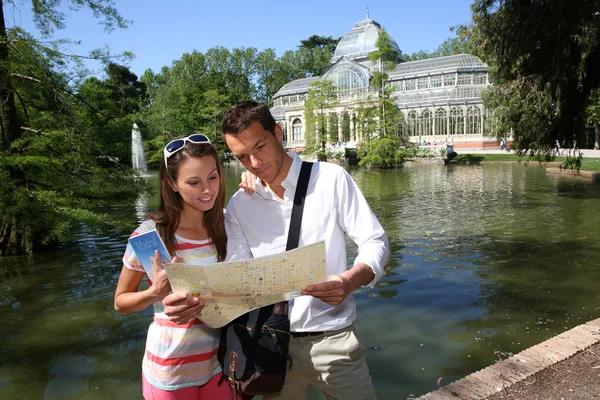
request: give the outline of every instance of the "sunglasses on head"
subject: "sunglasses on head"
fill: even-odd
[[[167,165],[167,159],[180,150],[184,148],[187,142],[190,142],[196,144],[211,144],[210,139],[206,135],[202,134],[193,134],[183,138],[176,139],[168,143],[164,148],[164,156],[165,168]]]

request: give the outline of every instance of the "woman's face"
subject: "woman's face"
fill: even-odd
[[[220,184],[220,177],[218,173],[215,159],[211,156],[207,156],[201,157],[189,157],[183,160],[179,167],[178,177],[175,183],[175,190],[179,192],[183,200],[184,206],[199,211],[206,212],[212,208],[219,193]]]

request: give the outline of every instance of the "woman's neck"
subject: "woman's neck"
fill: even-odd
[[[204,240],[209,238],[209,235],[205,225],[205,213],[201,211],[195,210],[185,206],[180,216],[179,224],[176,231],[176,234],[187,239],[194,240]]]

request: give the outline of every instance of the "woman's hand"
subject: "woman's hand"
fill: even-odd
[[[149,290],[156,299],[157,300],[163,300],[172,290],[165,270],[161,262],[160,258],[160,254],[156,249],[154,258],[153,269],[153,275],[152,286],[150,286]],[[174,260],[179,259],[175,256],[171,262],[179,262]]]
[[[246,171],[241,174],[241,181],[239,185],[238,184],[239,188],[243,189],[246,194],[251,196],[255,193],[256,181],[256,176],[249,172],[250,171]]]
[[[164,312],[168,317],[169,320],[178,324],[185,324],[194,319],[203,309],[206,305],[206,302],[202,299],[194,296],[190,296],[187,292],[176,292],[170,294],[163,299]]]
[[[188,295],[186,292],[178,291],[180,292],[171,293],[163,299],[163,304],[165,313],[168,317],[169,320],[178,324],[184,324],[194,319],[202,310],[206,304],[203,299],[193,296]],[[179,263],[184,261],[179,257],[174,257],[170,263]]]

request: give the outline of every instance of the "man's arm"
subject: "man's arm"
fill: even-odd
[[[388,238],[386,233],[357,185],[347,172],[343,170],[343,175],[336,187],[337,203],[338,211],[338,221],[342,228],[358,246],[358,254],[354,261],[354,266],[349,272],[363,263],[371,269],[373,276],[370,280],[366,281],[364,279],[360,281],[360,286],[373,287],[384,274],[384,269],[389,261],[390,253]]]
[[[373,287],[378,280],[383,276],[385,265],[389,262],[390,253],[387,235],[354,181],[347,172],[343,171],[338,179],[335,189],[335,197],[336,214],[341,227],[358,246],[358,254],[351,269],[341,274],[328,276],[328,281],[313,285],[309,285],[301,294],[314,296],[331,305],[337,305],[344,301],[347,296],[359,287],[364,286]]]
[[[359,287],[364,286],[371,282],[375,276],[373,270],[367,265],[363,263],[358,263],[349,270],[339,275],[329,275],[327,282],[310,285],[301,292],[302,295],[309,295],[318,298],[324,302],[331,305],[337,305],[343,302],[347,296]]]

